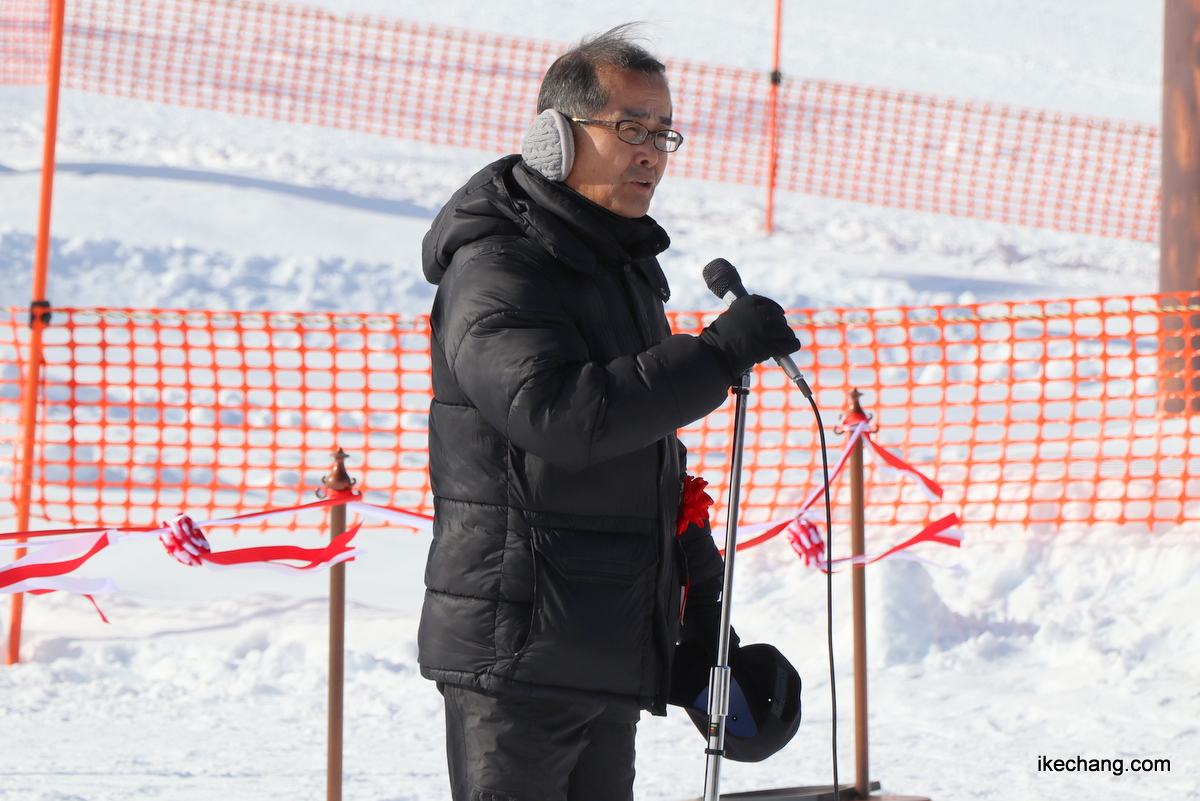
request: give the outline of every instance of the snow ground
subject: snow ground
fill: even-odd
[[[913,562],[886,562],[869,571],[872,773],[889,790],[946,799],[1049,799],[1079,794],[1093,799],[1196,798],[1199,637],[1195,622],[1179,615],[1200,602],[1193,568],[1200,552],[1193,532],[1153,546],[1112,536],[1086,538],[1066,546],[1043,543],[972,542],[962,553],[962,571],[931,571]],[[37,598],[30,605],[25,666],[0,672],[0,717],[9,736],[0,764],[6,800],[319,798],[323,792],[326,606],[319,598],[260,594],[247,590],[197,606],[149,607],[119,596],[103,603],[113,625],[102,626],[85,600],[67,596]],[[415,612],[352,604],[348,610],[346,798],[417,800],[446,798],[438,694],[415,670]],[[722,787],[734,791],[829,781],[829,694],[824,647],[824,584],[779,543],[743,554],[736,593],[737,627],[746,641],[769,639],[788,653],[805,679],[805,721],[797,738],[780,754],[758,765],[728,764]],[[642,719],[636,796],[641,800],[699,797],[703,782],[702,739],[684,716]],[[840,581],[835,601],[843,777],[853,772],[848,582]],[[1035,771],[1040,755],[1056,758],[1169,758],[1171,773],[1048,774]],[[351,588],[363,573],[389,570],[368,557],[347,570]]]
[[[958,555],[925,550],[930,559],[962,561],[959,571],[888,562],[869,570],[872,773],[887,789],[944,799],[1199,798],[1200,628],[1190,611],[1200,603],[1195,530],[1155,536],[1100,530],[974,536]],[[433,295],[419,274],[418,243],[438,205],[491,155],[67,92],[62,102],[50,297],[54,305],[425,312]],[[85,599],[67,596],[28,598],[22,667],[0,671],[1,799],[19,801],[320,798],[324,790],[325,614],[323,577],[293,579],[259,571],[208,573],[172,565],[148,540],[102,554],[89,574],[115,576],[124,593],[100,601],[113,623],[105,627]],[[1032,230],[783,194],[778,198],[776,236],[763,236],[760,190],[667,178],[653,210],[675,240],[666,264],[676,310],[717,308],[698,278],[701,265],[720,255],[739,265],[748,286],[794,307],[862,306],[1150,292],[1156,284],[1157,249],[1150,245]],[[908,0],[789,3],[785,15],[784,70],[789,72],[1157,123],[1162,3],[1139,0],[1075,2]],[[438,695],[415,671],[415,626],[425,539],[407,532],[368,532],[365,557],[349,566],[346,798],[427,801],[446,797]],[[739,563],[735,623],[746,641],[770,640],[790,656],[805,679],[805,724],[788,750],[760,765],[726,765],[726,791],[828,782],[830,711],[824,644],[824,584],[778,542],[747,553]],[[42,89],[0,87],[0,306],[28,303],[41,141]],[[634,2],[324,0],[335,12],[364,11],[560,40],[654,13]],[[663,54],[766,69],[771,5],[695,0],[649,29]],[[701,794],[703,741],[682,715],[640,725],[638,799],[684,799]],[[835,602],[842,777],[853,775],[848,582],[838,578]],[[1170,758],[1170,773],[1046,773],[1035,769],[1039,758]]]

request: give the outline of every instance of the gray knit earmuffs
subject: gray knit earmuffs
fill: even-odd
[[[521,155],[526,163],[549,180],[559,182],[564,181],[572,167],[574,155],[574,142],[569,120],[560,112],[554,109],[546,109],[536,117],[522,143]]]

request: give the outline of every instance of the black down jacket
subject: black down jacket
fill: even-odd
[[[718,407],[728,395],[728,373],[714,350],[694,336],[670,334],[663,307],[669,289],[656,257],[670,242],[652,218],[622,218],[530,170],[513,155],[480,170],[443,208],[423,242],[424,272],[438,288],[431,315],[433,400],[430,412],[430,472],[435,511],[434,533],[425,575],[426,592],[419,630],[419,662],[425,678],[484,691],[634,705],[664,713],[686,564],[694,585],[721,572],[721,560],[710,536],[674,537],[684,464],[675,431]]]

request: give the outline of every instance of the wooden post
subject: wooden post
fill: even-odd
[[[854,673],[856,777],[855,790],[859,797],[866,798],[870,792],[868,746],[867,661],[865,576],[865,565],[853,565],[851,572],[852,578],[853,657]],[[850,466],[851,504],[851,549],[853,558],[865,555],[865,505],[863,444],[861,437],[852,448]],[[856,389],[850,393],[851,400],[847,418],[853,420],[867,419],[860,405],[861,393]]]
[[[343,781],[343,743],[345,616],[345,562],[333,565],[330,570],[329,643],[327,776],[327,801],[341,801]],[[334,472],[322,478],[322,483],[332,491],[347,491],[356,483],[346,472],[344,463],[348,455],[339,448],[333,455],[335,462]],[[331,541],[345,533],[346,509],[344,503],[330,507],[330,527]]]
[[[770,77],[771,82],[768,112],[768,139],[767,154],[769,159],[767,181],[767,193],[765,209],[765,228],[768,235],[774,232],[774,205],[778,160],[778,113],[779,91],[782,78],[780,67],[782,9],[783,0],[775,0],[774,34],[772,70]]]
[[[18,531],[27,531],[30,525],[32,498],[34,449],[39,398],[43,330],[49,319],[46,291],[50,240],[50,217],[54,171],[65,8],[65,0],[51,0],[50,43],[40,201],[30,313],[31,331],[23,392],[22,413],[22,441],[16,525]],[[12,665],[18,663],[23,619],[23,594],[17,593],[11,596],[5,664]],[[14,550],[14,560],[22,558],[26,552],[24,548]]]
[[[1197,96],[1200,86],[1200,0],[1165,0],[1162,114],[1162,178],[1160,200],[1160,257],[1159,288],[1160,292],[1184,292],[1200,290],[1200,101]]]

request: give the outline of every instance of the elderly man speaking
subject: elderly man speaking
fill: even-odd
[[[632,798],[635,728],[642,708],[663,715],[671,692],[672,657],[678,642],[692,640],[715,652],[722,562],[705,525],[678,526],[687,459],[674,432],[722,405],[731,384],[756,363],[800,348],[778,304],[754,294],[738,300],[697,337],[671,333],[663,310],[670,291],[656,257],[670,245],[668,235],[647,213],[672,153],[681,148],[664,65],[631,39],[628,25],[582,41],[555,61],[544,77],[534,120],[521,154],[494,161],[469,180],[443,208],[423,242],[424,274],[438,287],[431,315],[433,400],[430,412],[430,475],[436,511],[419,634],[420,671],[444,692],[450,780],[454,801],[619,801]]]

